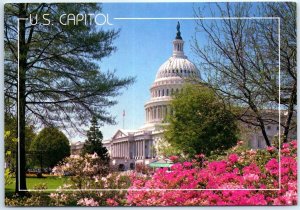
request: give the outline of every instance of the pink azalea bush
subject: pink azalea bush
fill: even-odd
[[[53,174],[62,176],[68,173],[69,177],[68,182],[49,195],[52,206],[92,206],[119,205],[123,204],[126,191],[115,190],[118,189],[127,189],[130,185],[129,177],[118,173],[110,172],[106,165],[104,165],[98,155],[96,153],[92,155],[87,154],[83,156],[73,155],[64,159],[65,160],[53,169]],[[112,189],[107,191],[103,191],[98,189]],[[109,202],[110,200],[114,200],[114,202]]]
[[[232,153],[222,160],[212,161],[203,160],[203,156],[198,156],[190,162],[176,163],[168,170],[165,168],[156,170],[155,174],[151,177],[138,177],[133,175],[131,178],[131,185],[126,196],[127,201],[127,205],[138,206],[183,206],[206,205],[293,205],[297,204],[297,164],[296,159],[297,151],[297,145],[296,140],[282,145],[280,163],[278,161],[278,151],[275,147],[270,147],[265,150],[251,150],[245,151],[239,150],[239,145],[231,150]],[[116,204],[111,201],[107,204]]]

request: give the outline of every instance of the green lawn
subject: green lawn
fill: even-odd
[[[38,178],[32,177],[26,178],[27,188],[29,189],[33,189],[35,185],[41,184],[44,183],[47,185],[47,189],[54,189],[53,191],[67,182],[67,178],[66,177],[62,177],[62,178],[51,176],[47,176],[49,177],[42,178]],[[15,180],[14,182],[10,184],[5,186],[5,191],[6,193],[10,193],[14,192],[15,188]]]

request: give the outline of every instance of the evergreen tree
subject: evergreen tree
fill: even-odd
[[[103,137],[102,133],[99,129],[97,118],[95,116],[92,118],[91,125],[91,126],[88,132],[87,130],[87,139],[82,150],[82,154],[87,154],[85,153],[92,154],[97,153],[97,154],[104,163],[108,165],[109,163],[109,157],[108,150],[104,147],[102,143]]]

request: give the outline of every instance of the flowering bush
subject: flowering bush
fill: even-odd
[[[130,185],[130,181],[128,176],[123,175],[116,173],[109,173],[109,169],[104,165],[101,164],[101,160],[96,153],[92,155],[87,154],[83,156],[74,155],[67,158],[59,165],[53,169],[53,172],[58,175],[68,174],[70,179],[68,183],[58,188],[56,192],[50,194],[51,201],[51,205],[58,206],[95,206],[116,205],[124,204],[125,200],[124,199],[126,192],[118,189],[127,189]]]
[[[14,196],[10,198],[6,197],[5,200],[5,205],[7,206],[14,207],[18,206],[27,207],[35,207],[48,206],[49,204],[49,200],[47,197],[43,192],[46,188],[47,190],[46,184],[38,184],[33,187],[33,188],[35,191],[36,192],[31,192],[31,194],[27,194],[27,195],[23,197],[19,197],[15,195]]]
[[[265,150],[256,150],[240,151],[238,146],[232,149],[232,153],[227,156],[224,160],[210,161],[201,161],[200,155],[190,162],[177,163],[172,166],[170,172],[166,168],[158,169],[151,178],[135,177],[131,178],[132,184],[127,193],[127,205],[142,206],[151,206],[202,205],[295,205],[297,202],[297,172],[296,153],[297,145],[296,140],[282,145],[280,164],[278,161],[278,152],[274,147],[270,147]]]
[[[75,189],[79,189],[90,188],[90,180],[95,176],[106,176],[109,172],[109,168],[107,164],[103,164],[103,162],[97,154],[97,153],[92,154],[94,155],[86,154],[83,156],[76,155],[72,155],[64,159],[60,164],[53,168],[52,172],[56,175],[62,176],[65,175],[70,176],[71,183],[72,182],[75,186],[74,190]]]
[[[41,192],[33,193],[30,197],[5,199],[6,205],[13,206],[124,206],[175,206],[220,205],[297,205],[297,142],[293,141],[282,145],[279,164],[278,150],[274,147],[269,147],[265,150],[249,150],[241,149],[241,144],[231,149],[225,157],[215,160],[209,160],[202,154],[196,155],[194,159],[190,161],[179,162],[180,157],[171,157],[175,163],[169,171],[167,168],[157,169],[153,175],[144,175],[140,173],[112,173],[102,173],[99,169],[97,155],[71,156],[54,169],[55,174],[61,175],[69,173],[69,181],[47,197]],[[44,190],[45,186],[40,186],[36,188]]]

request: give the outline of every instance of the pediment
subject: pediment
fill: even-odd
[[[120,130],[118,130],[112,138],[113,139],[117,139],[125,137],[129,136],[128,135]]]

